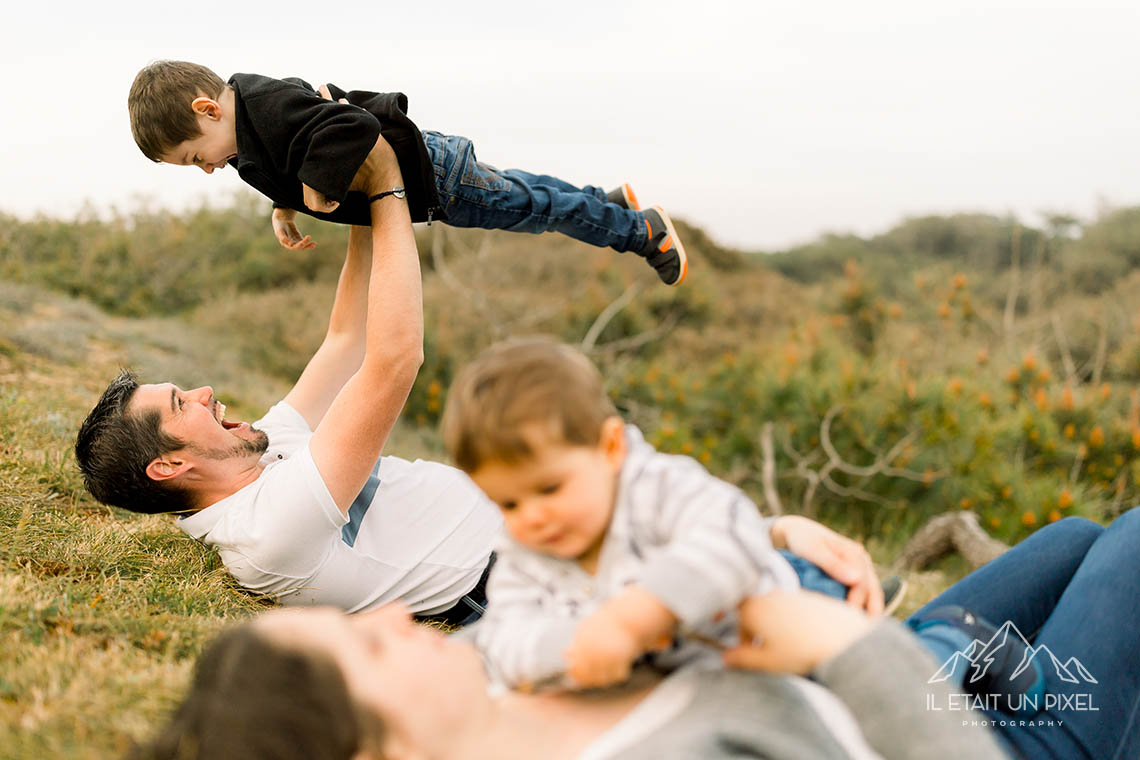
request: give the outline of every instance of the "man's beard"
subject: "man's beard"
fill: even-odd
[[[231,448],[203,448],[193,443],[189,445],[190,450],[203,458],[215,460],[225,460],[233,458],[244,458],[253,455],[260,457],[268,449],[268,437],[266,433],[251,426],[250,432],[256,434],[252,439],[238,438],[236,443]]]

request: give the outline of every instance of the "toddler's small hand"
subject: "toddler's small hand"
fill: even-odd
[[[308,250],[316,247],[316,242],[307,235],[302,237],[294,221],[296,211],[285,208],[274,208],[271,219],[274,234],[282,246],[292,250]]]

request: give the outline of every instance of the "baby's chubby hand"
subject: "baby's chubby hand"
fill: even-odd
[[[603,607],[580,623],[570,646],[566,652],[567,674],[576,685],[582,688],[599,688],[623,682],[628,679],[633,663],[641,653],[637,636],[623,624],[620,618],[610,609]]]

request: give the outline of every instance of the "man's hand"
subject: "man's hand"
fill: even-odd
[[[576,685],[583,688],[599,688],[623,682],[629,678],[633,663],[641,653],[636,635],[625,626],[611,608],[603,607],[581,622],[578,627],[571,645],[566,652],[567,673]]]
[[[324,194],[305,184],[302,184],[303,192],[303,200],[306,207],[315,212],[330,213],[339,207],[339,202],[333,201],[327,198]]]
[[[775,592],[748,598],[739,607],[741,645],[724,652],[724,662],[733,667],[799,674],[808,674],[825,661],[837,655],[869,631],[875,625],[871,619],[849,605],[821,595],[801,592]]]
[[[310,236],[306,235],[302,237],[294,221],[297,212],[290,208],[278,207],[273,210],[271,219],[274,233],[279,242],[282,246],[292,250],[308,250],[316,247],[316,242],[312,240]]]
[[[828,575],[849,587],[847,602],[853,606],[865,610],[871,616],[881,615],[884,609],[882,588],[869,555],[861,544],[838,534],[821,524],[800,516],[783,516],[776,519],[771,526],[771,539],[776,549],[787,549],[799,556],[819,566]]]

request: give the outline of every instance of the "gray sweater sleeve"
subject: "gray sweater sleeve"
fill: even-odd
[[[966,713],[928,710],[928,699],[945,706],[949,690],[944,682],[925,683],[937,671],[938,663],[929,657],[912,634],[894,620],[884,620],[870,633],[816,670],[815,677],[841,699],[857,721],[868,743],[887,760],[930,760],[970,758],[974,760],[1006,760],[1007,756],[998,746],[989,729],[962,719]]]

